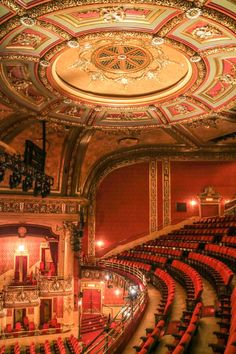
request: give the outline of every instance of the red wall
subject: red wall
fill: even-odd
[[[7,236],[9,237],[1,237],[0,258],[0,275],[11,269],[14,269],[14,254],[18,247],[21,242],[21,240],[17,237],[11,236]],[[30,267],[40,260],[40,242],[45,242],[45,239],[38,237],[34,237],[28,236],[23,239],[24,244],[28,251],[29,257],[29,267]]]
[[[128,239],[135,239],[148,233],[149,229],[149,163],[138,163],[138,164],[127,166],[113,171],[102,181],[98,189],[96,203],[96,240],[103,240],[105,243],[104,248],[108,248],[112,245],[118,244],[121,242],[128,242]],[[97,247],[97,254],[103,253],[104,250],[99,251]]]
[[[199,193],[203,191],[204,187],[212,185],[216,192],[219,192],[224,199],[230,199],[236,192],[235,178],[236,174],[236,162],[215,162],[207,161],[201,162],[185,161],[183,162],[179,161],[177,162],[171,162],[171,207],[172,223],[181,219],[182,220],[198,214],[198,206],[192,207],[188,204],[190,200],[196,198]],[[176,212],[176,202],[187,202],[187,212]]]

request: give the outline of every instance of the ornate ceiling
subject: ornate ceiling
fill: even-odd
[[[235,23],[236,5],[234,0],[159,1],[155,0],[129,1],[118,1],[114,3],[108,0],[92,1],[2,0],[0,7],[1,40],[0,45],[1,66],[0,73],[0,140],[22,154],[26,138],[41,144],[40,121],[47,121],[47,173],[55,177],[54,193],[78,194],[94,167],[112,154],[121,156],[128,151],[138,154],[142,150],[154,149],[164,154],[170,154],[177,151],[183,154],[192,151],[215,153],[223,152],[234,153],[236,149],[235,139],[236,49]]]

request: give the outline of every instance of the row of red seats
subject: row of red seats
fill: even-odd
[[[125,265],[131,267],[135,267],[145,271],[148,272],[151,270],[151,265],[150,265],[143,263],[135,261],[123,260],[118,259],[114,260],[115,263]],[[110,258],[109,261],[112,261]]]
[[[71,334],[69,338],[66,338],[67,344],[70,350],[70,352],[77,354],[83,353],[82,352],[82,348],[80,343],[76,337],[72,334]]]
[[[48,340],[46,340],[44,344],[44,348],[45,354],[52,354],[51,349],[51,347]]]
[[[218,255],[229,259],[230,260],[235,260],[236,258],[236,249],[230,247],[217,245],[215,244],[206,244],[204,248],[205,251],[209,251],[210,253],[214,255]]]
[[[184,226],[184,229],[189,229],[189,228],[193,229],[198,228],[198,229],[207,228],[227,228],[231,227],[236,226],[236,221],[226,221],[224,217],[221,222],[203,222],[205,223],[199,222],[187,225]]]
[[[165,327],[165,322],[164,320],[160,320],[153,329],[146,329],[146,336],[142,337],[141,336],[142,342],[140,345],[132,347],[136,350],[136,352],[140,354],[144,354],[153,352],[159,341],[163,331],[164,325]]]
[[[4,354],[6,349],[4,344],[0,349],[0,354]]]
[[[222,281],[225,286],[229,285],[231,281],[233,276],[233,272],[222,262],[216,259],[202,254],[191,252],[190,252],[188,256],[188,259],[204,265],[213,272],[216,272]]]
[[[201,316],[201,312],[202,304],[201,302],[198,302],[195,307],[193,313],[191,314],[189,318],[185,318],[184,322],[179,327],[179,331],[180,332],[175,335],[174,334],[175,340],[176,341],[172,344],[166,344],[166,346],[169,350],[168,354],[169,353],[176,354],[181,354],[187,352],[187,347],[188,347],[195,332],[197,328],[198,323]]]
[[[125,253],[122,253],[121,256],[123,258],[134,259],[138,259],[142,260],[146,263],[157,264],[164,264],[167,262],[167,258],[165,257],[160,256],[146,253],[138,252],[129,252]]]
[[[58,337],[55,343],[54,344],[54,349],[56,354],[66,354],[66,349],[64,345],[64,343],[61,337]]]
[[[192,229],[182,229],[173,231],[171,234],[180,235],[214,235],[218,234],[219,235],[223,235],[227,233],[228,228],[212,228],[196,229],[190,228]]]
[[[17,341],[14,346],[14,354],[20,354],[21,353],[19,344]]]
[[[156,240],[156,246],[168,248],[177,248],[186,250],[190,250],[194,249],[195,250],[199,248],[199,243],[197,242],[191,242],[177,241],[173,241],[165,240],[167,241],[161,240]]]
[[[162,297],[161,303],[159,307],[158,312],[156,315],[158,319],[166,319],[169,314],[174,300],[175,294],[175,285],[174,281],[170,275],[166,272],[159,268],[156,268],[155,272],[154,273],[153,284],[160,290]]]
[[[205,235],[181,235],[169,234],[165,236],[161,236],[158,240],[169,241],[169,240],[173,240],[177,241],[178,240],[186,242],[186,241],[190,242],[194,242],[209,243],[214,241],[214,236]]]
[[[30,354],[36,354],[36,347],[34,342],[32,342],[30,346]]]
[[[167,255],[167,256],[176,257],[181,257],[183,252],[181,250],[177,250],[173,249],[159,247],[153,246],[148,246],[144,244],[145,245],[139,246],[136,249],[135,247],[135,251],[144,252],[150,252],[154,254]]]
[[[182,262],[178,260],[174,260],[171,265],[175,268],[183,272],[187,277],[191,279],[191,286],[189,290],[188,287],[189,285],[190,287],[190,282],[189,284],[187,280],[185,283],[187,286],[187,290],[188,296],[190,291],[192,291],[192,287],[194,288],[193,299],[195,300],[199,299],[202,293],[203,289],[202,279],[197,271],[185,263]],[[191,295],[187,297],[193,297]]]
[[[222,243],[229,246],[236,247],[236,237],[234,236],[223,236],[221,240],[221,244]]]
[[[218,314],[221,318],[221,322],[217,322],[220,326],[220,331],[212,332],[217,336],[218,340],[218,344],[209,344],[213,351],[218,353],[219,352],[224,352],[224,354],[236,354],[236,289],[235,287],[232,293],[230,300],[227,299],[223,300],[222,309],[221,313]],[[223,340],[225,344],[222,344]]]
[[[236,215],[226,215],[224,216],[214,217],[204,218],[206,219],[201,219],[201,222],[204,223],[217,223],[234,221],[235,222],[236,220]]]

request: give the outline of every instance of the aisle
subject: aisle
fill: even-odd
[[[200,321],[199,320],[198,330],[192,341],[190,348],[190,354],[213,354],[212,349],[207,345],[210,343],[217,343],[217,337],[212,333],[215,331],[219,331],[220,328],[217,324],[218,319],[214,317],[202,317]],[[217,300],[217,296],[214,289],[206,279],[202,278],[203,286],[202,300],[204,306],[214,306]]]
[[[133,354],[136,352],[133,346],[138,345],[141,341],[140,337],[145,336],[146,332],[145,330],[147,327],[152,328],[156,327],[155,326],[155,319],[154,314],[160,302],[161,297],[160,293],[153,285],[149,284],[148,287],[149,301],[147,307],[147,308],[143,317],[140,324],[129,342],[128,343],[126,347],[123,351],[122,354]]]
[[[175,297],[174,301],[170,318],[170,321],[179,321],[182,316],[182,312],[186,309],[186,293],[184,289],[180,284],[175,281],[176,290],[175,293]],[[163,336],[156,350],[155,349],[155,354],[165,354],[168,352],[168,348],[164,345],[169,344],[170,344],[174,342],[174,338],[172,335],[168,334]]]

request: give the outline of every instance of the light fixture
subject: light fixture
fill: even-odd
[[[154,46],[160,45],[164,43],[164,39],[161,37],[153,37],[151,44]]]
[[[115,291],[114,292],[116,296],[119,296],[120,294],[120,289],[115,289]]]
[[[194,56],[190,57],[190,61],[194,63],[200,62],[202,60],[201,56],[197,55],[192,55]]]
[[[148,109],[149,107],[149,110],[154,111],[158,108],[154,105],[149,105]]]
[[[20,23],[25,26],[27,27],[31,27],[34,26],[36,22],[35,19],[33,19],[27,16],[22,17],[20,19]]]
[[[190,9],[186,11],[186,17],[189,19],[195,19],[199,17],[202,13],[202,10],[199,8],[190,8]]]
[[[40,60],[39,63],[42,67],[49,67],[50,66],[50,62],[46,60]]]
[[[67,42],[67,46],[70,48],[75,48],[73,49],[79,48],[80,45],[77,39],[72,39],[68,41]]]
[[[190,205],[193,206],[197,205],[197,201],[193,199],[190,201]]]
[[[2,182],[4,178],[5,174],[5,170],[1,165],[0,170],[0,182]]]
[[[10,175],[9,181],[9,185],[10,189],[16,188],[21,182],[21,177],[22,177],[20,172],[17,170],[15,171],[14,171],[12,175]]]
[[[25,248],[24,244],[20,244],[18,247],[18,251],[22,253],[25,251]]]
[[[72,102],[73,101],[69,98],[64,98],[63,101],[63,103],[67,104],[71,104]]]
[[[30,190],[33,186],[33,180],[32,176],[28,175],[27,175],[23,181],[22,184],[22,189],[24,192],[28,192],[28,190]]]
[[[98,240],[96,243],[97,246],[99,247],[103,247],[104,245],[104,241],[102,240]]]

